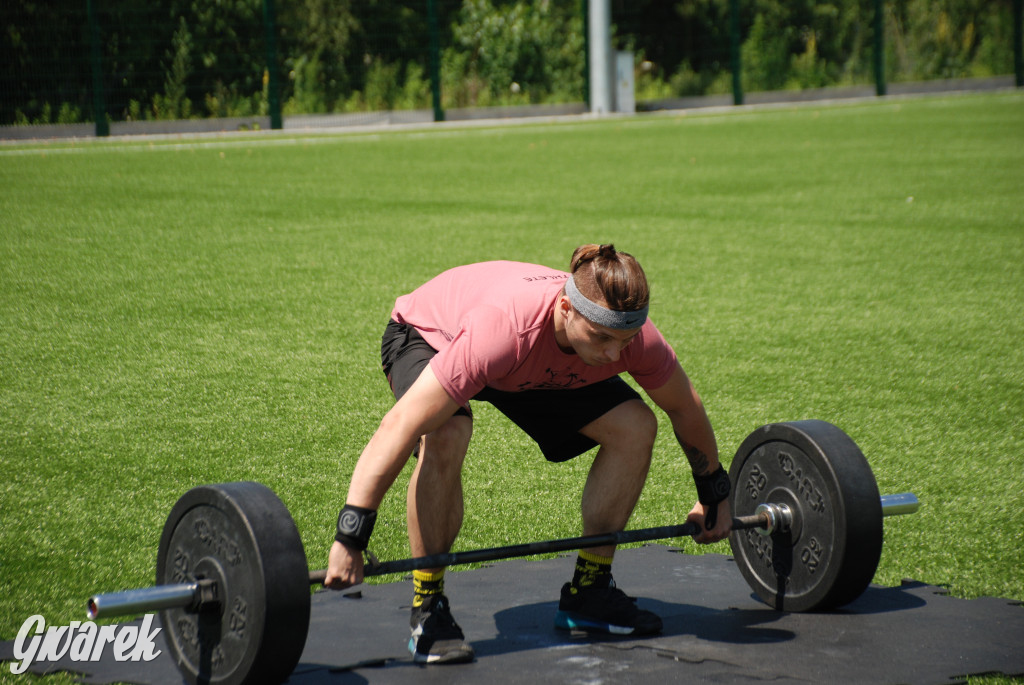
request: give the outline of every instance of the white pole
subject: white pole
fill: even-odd
[[[589,32],[590,60],[589,71],[591,102],[591,113],[598,115],[608,114],[613,110],[610,72],[611,58],[610,0],[589,0]]]

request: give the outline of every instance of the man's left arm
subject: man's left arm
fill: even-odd
[[[658,388],[646,391],[649,396],[668,416],[677,439],[689,462],[699,489],[705,494],[699,499],[710,502],[720,497],[724,487],[715,434],[703,405],[693,385],[678,363],[667,383]],[[686,519],[695,522],[701,527],[701,533],[693,538],[700,544],[714,542],[728,537],[731,524],[731,511],[728,496],[714,504],[702,504],[699,500]],[[706,521],[712,524],[711,530],[704,525]]]

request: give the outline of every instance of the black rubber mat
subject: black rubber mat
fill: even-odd
[[[406,650],[411,582],[361,587],[357,597],[325,591],[314,594],[310,630],[302,660],[289,681],[297,685],[365,683],[643,683],[693,681],[724,683],[951,683],[977,673],[1024,675],[1024,610],[1019,602],[993,598],[966,600],[947,597],[940,588],[910,581],[895,589],[873,585],[857,600],[840,611],[818,614],[781,614],[755,600],[730,557],[719,555],[690,556],[660,545],[619,551],[614,568],[618,585],[664,619],[664,633],[648,639],[595,638],[558,631],[552,625],[560,587],[572,575],[573,557],[542,561],[505,561],[474,571],[449,571],[445,582],[453,613],[478,655],[472,665],[415,666]],[[110,658],[95,664],[70,663],[36,664],[34,672],[65,670],[81,673],[82,682],[177,683],[181,680],[166,651],[150,664],[119,663]],[[0,644],[0,658],[13,659],[13,642]]]

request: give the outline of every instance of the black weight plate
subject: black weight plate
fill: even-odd
[[[199,578],[216,578],[220,591],[220,609],[195,613],[180,608],[161,611],[160,615],[169,649],[186,682],[222,685],[283,682],[294,669],[302,653],[308,630],[310,610],[308,571],[304,550],[296,526],[284,504],[272,491],[259,483],[243,482],[195,487],[184,494],[174,506],[163,529],[158,555],[156,584],[190,583]]]
[[[737,563],[748,584],[764,602],[782,611],[825,611],[852,602],[867,588],[877,568],[882,546],[882,513],[878,488],[872,472],[859,447],[841,430],[828,422],[812,420],[767,425],[754,431],[740,446],[730,468],[733,491],[733,516],[751,515],[760,503],[784,503],[793,510],[793,525],[790,533],[776,533],[767,538],[754,530],[738,530],[730,534],[730,543]]]

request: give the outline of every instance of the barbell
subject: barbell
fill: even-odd
[[[169,651],[187,682],[225,685],[283,682],[295,668],[305,646],[310,616],[310,586],[324,582],[327,570],[309,571],[298,529],[283,502],[266,486],[251,481],[193,487],[175,503],[165,524],[158,549],[155,587],[93,596],[86,602],[89,619],[159,611]],[[848,604],[864,592],[877,568],[882,546],[882,517],[915,512],[920,504],[912,493],[880,496],[871,469],[859,448],[841,429],[822,421],[800,421],[762,426],[744,440],[731,463],[733,521],[729,544],[742,574],[760,600],[781,611],[824,611]],[[363,575],[370,576],[699,534],[697,524],[688,523],[382,562],[371,557]]]

